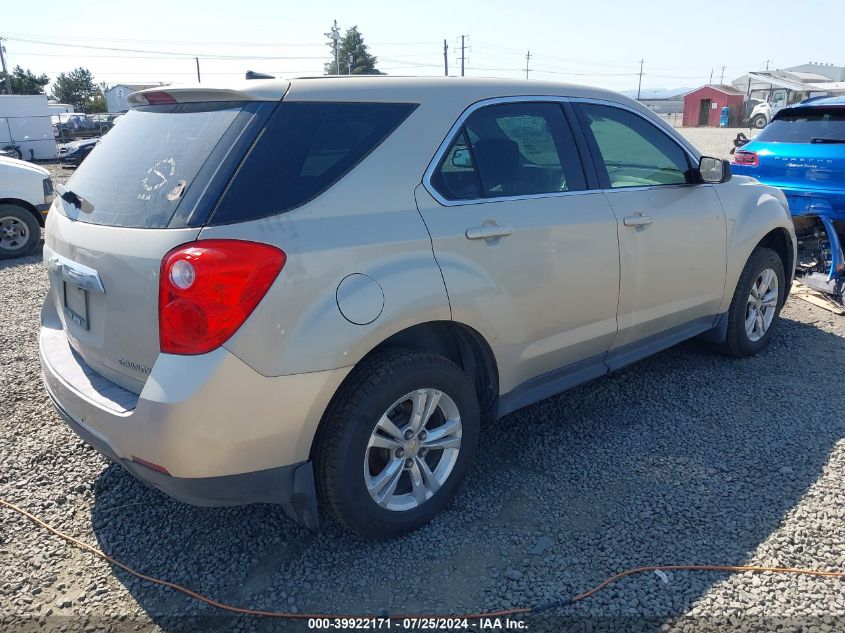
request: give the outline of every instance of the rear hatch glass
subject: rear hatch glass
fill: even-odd
[[[845,144],[845,107],[835,107],[827,108],[819,106],[815,107],[793,108],[787,111],[781,111],[769,125],[756,137],[759,141],[785,143],[809,143],[820,144],[831,143]]]
[[[188,195],[203,166],[219,143],[225,151],[252,118],[248,104],[237,102],[214,102],[210,103],[187,103],[147,106],[131,110],[122,119],[101,141],[68,182],[67,188],[77,197],[87,203],[76,211],[74,205],[64,207],[74,220],[94,224],[132,228],[162,228],[170,226],[184,200],[194,201],[196,196]],[[207,183],[199,182],[196,187],[201,188]],[[181,213],[182,218],[192,214]]]

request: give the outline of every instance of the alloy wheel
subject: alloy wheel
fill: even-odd
[[[435,494],[450,476],[457,460],[461,447],[462,426],[459,410],[453,399],[443,392],[432,388],[424,388],[408,393],[391,405],[377,422],[368,442],[364,460],[364,478],[366,487],[371,497],[379,506],[392,511],[405,511],[419,507]]]
[[[755,342],[763,338],[771,325],[775,315],[779,296],[778,289],[778,277],[774,270],[766,268],[758,276],[753,284],[747,301],[745,319],[745,331],[750,341]]]

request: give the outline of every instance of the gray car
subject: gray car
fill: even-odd
[[[369,77],[249,81],[219,89],[202,86],[151,89],[131,95],[132,109],[73,175],[48,216],[44,254],[52,286],[42,312],[40,344],[46,389],[69,425],[91,445],[138,477],[178,499],[200,505],[279,503],[293,519],[315,528],[320,510],[359,534],[378,538],[394,537],[430,521],[453,497],[491,420],[700,334],[734,357],[756,354],[772,338],[793,277],[795,237],[783,193],[731,173],[727,162],[706,157],[639,103],[610,91],[535,81]]]

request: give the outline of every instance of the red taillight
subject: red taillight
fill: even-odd
[[[740,150],[735,152],[733,163],[740,165],[753,166],[759,166],[759,158],[756,152]]]
[[[149,105],[173,104],[177,103],[176,99],[169,93],[162,91],[156,91],[152,92],[146,93],[142,95],[146,100]]]
[[[188,355],[206,353],[220,346],[237,331],[264,296],[285,264],[286,256],[282,250],[270,245],[238,240],[204,240],[177,247],[166,254],[162,261],[159,290],[159,331],[161,352]]]

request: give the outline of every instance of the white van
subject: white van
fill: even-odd
[[[37,248],[41,238],[41,230],[54,196],[53,185],[48,171],[42,167],[23,161],[0,156],[0,259],[9,259],[30,254]]]
[[[50,160],[58,157],[51,118],[52,112],[49,107],[46,95],[0,95],[0,149],[13,147],[15,156],[27,160]]]

